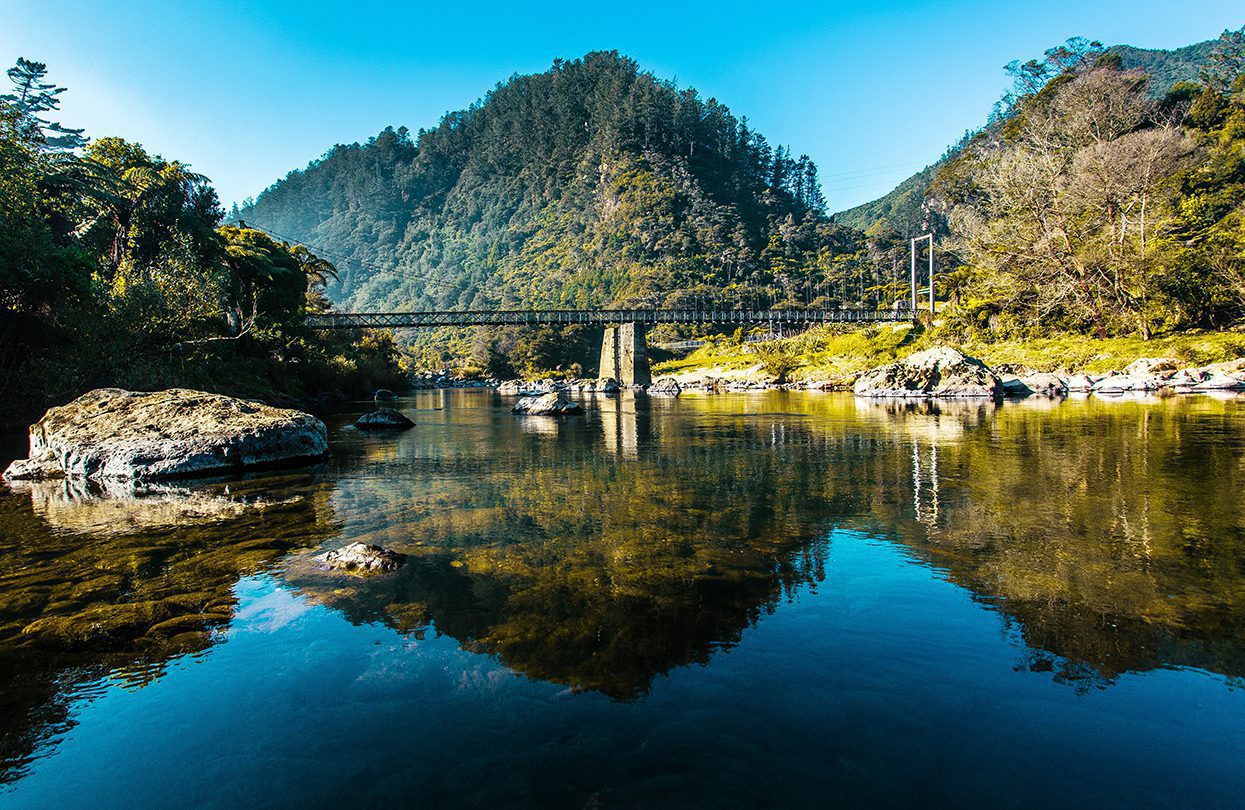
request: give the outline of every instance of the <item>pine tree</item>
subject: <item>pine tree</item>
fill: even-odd
[[[87,144],[82,129],[72,129],[44,118],[42,114],[59,109],[59,96],[67,89],[45,81],[47,70],[46,64],[19,58],[15,66],[6,72],[14,87],[14,92],[0,96],[0,100],[15,113],[16,122],[15,126],[20,136],[41,151],[71,151]]]

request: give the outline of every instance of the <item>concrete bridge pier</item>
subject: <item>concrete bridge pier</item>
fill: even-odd
[[[651,375],[646,345],[645,328],[642,324],[631,322],[606,327],[602,344],[599,378],[612,378],[625,385],[647,385],[651,383]]]

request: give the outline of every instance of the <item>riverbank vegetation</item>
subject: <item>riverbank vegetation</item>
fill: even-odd
[[[1013,339],[1073,332],[1098,337],[1133,335],[1144,339],[1193,328],[1224,328],[1245,315],[1245,50],[1245,31],[1226,33],[1203,67],[1200,83],[1178,82],[1157,100],[1147,92],[1151,77],[1140,70],[1123,70],[1119,56],[1075,39],[1043,60],[1012,68],[1017,83],[1004,111],[945,165],[934,182],[930,203],[946,215],[944,243],[953,250],[943,292],[956,305],[949,315],[963,331]]]
[[[222,225],[224,213],[208,180],[183,163],[148,153],[141,145],[112,136],[94,139],[52,120],[64,89],[48,81],[46,65],[22,59],[8,73],[12,90],[0,97],[0,400],[5,402],[6,421],[23,422],[49,404],[66,400],[89,388],[111,386],[143,389],[182,386],[281,400],[335,390],[363,392],[397,379],[397,351],[391,336],[375,333],[318,333],[308,328],[306,314],[329,308],[323,285],[336,275],[333,265],[300,246],[278,241],[256,230]]]
[[[1245,357],[1245,331],[1191,330],[1144,340],[1134,335],[1101,339],[1083,335],[1067,334],[1044,337],[1001,339],[981,335],[965,339],[941,323],[918,327],[907,324],[885,324],[864,328],[816,327],[794,337],[756,343],[745,342],[743,333],[710,337],[704,345],[684,357],[654,365],[653,375],[671,375],[685,379],[716,377],[762,382],[826,383],[845,384],[862,372],[932,346],[951,344],[997,368],[1014,368],[1037,372],[1104,373],[1121,370],[1137,359],[1152,357],[1170,357],[1187,366],[1201,366]]]

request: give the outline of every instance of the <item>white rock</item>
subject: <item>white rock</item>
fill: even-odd
[[[922,397],[941,398],[978,397],[1001,398],[1003,394],[1002,381],[983,363],[949,347],[935,347],[912,355],[900,361],[868,371],[858,378],[853,389],[858,396],[877,397]]]
[[[155,479],[235,472],[247,468],[316,460],[328,455],[325,425],[317,418],[299,411],[271,407],[257,402],[185,389],[173,389],[148,393],[98,388],[66,405],[50,409],[30,430],[29,458],[13,462],[5,472],[6,479],[32,479],[77,476],[94,479]]]

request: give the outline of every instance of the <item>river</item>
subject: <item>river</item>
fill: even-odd
[[[846,395],[785,392],[587,400],[587,414],[562,420],[510,415],[507,400],[489,391],[428,391],[398,404],[418,425],[399,435],[366,435],[349,426],[364,404],[328,416],[333,458],[318,468],[225,481],[107,490],[58,482],[0,492],[0,807],[669,806],[1240,807],[1245,773],[1245,401],[1202,396],[1163,400],[915,404],[867,402]],[[367,579],[320,570],[312,555],[356,539],[409,554],[400,571]]]

